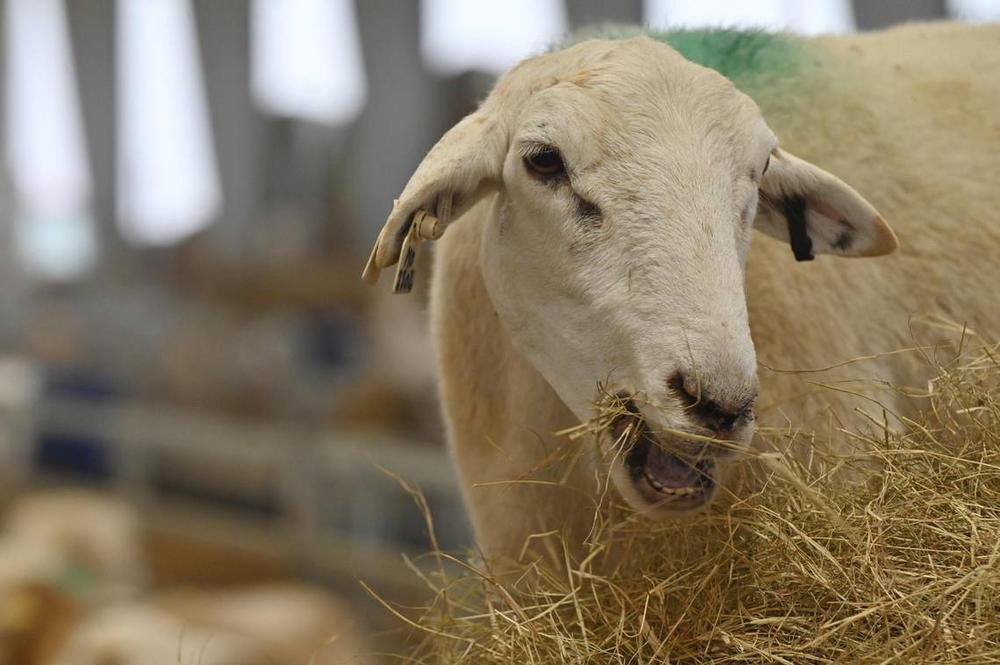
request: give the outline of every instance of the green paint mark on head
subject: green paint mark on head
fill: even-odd
[[[716,29],[686,29],[666,31],[656,31],[614,26],[592,31],[585,31],[571,38],[568,43],[575,43],[590,38],[625,39],[644,34],[675,49],[688,60],[716,71],[729,79],[739,88],[752,96],[756,91],[770,83],[788,78],[798,73],[810,59],[804,56],[805,42],[787,33],[772,33],[760,30]]]
[[[731,80],[739,88],[749,92],[768,81],[786,78],[798,72],[802,65],[801,42],[785,34],[760,31],[724,30],[680,30],[660,33],[649,33],[650,37],[665,42],[691,61],[714,70]]]

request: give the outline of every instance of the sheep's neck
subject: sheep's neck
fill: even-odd
[[[572,441],[555,433],[577,423],[576,419],[530,362],[514,349],[487,294],[478,259],[482,231],[489,217],[486,206],[478,206],[451,228],[438,250],[432,302],[432,316],[441,374],[441,387],[449,438],[478,543],[488,556],[518,556],[530,535],[560,530],[575,550],[589,529],[591,511],[581,507],[594,504],[599,489],[594,478],[590,442]],[[535,550],[548,550],[557,541],[537,538]]]

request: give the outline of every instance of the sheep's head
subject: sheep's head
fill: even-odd
[[[658,514],[688,510],[708,503],[719,480],[720,462],[751,440],[758,383],[744,291],[745,268],[753,228],[790,243],[796,257],[804,261],[821,252],[851,257],[887,254],[897,247],[893,233],[871,205],[838,178],[782,150],[753,102],[719,74],[691,63],[664,44],[640,37],[624,41],[590,41],[524,62],[503,77],[481,108],[450,130],[430,152],[405,189],[380,236],[370,266],[375,270],[395,264],[415,211],[428,210],[453,219],[486,194],[494,194],[493,213],[481,243],[481,265],[489,296],[516,348],[526,356],[579,419],[591,418],[599,384],[620,397],[625,411],[611,426],[607,450],[617,450],[611,438],[623,443],[610,471],[619,489],[632,506]]]

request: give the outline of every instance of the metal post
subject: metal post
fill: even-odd
[[[938,19],[947,16],[946,0],[853,0],[854,15],[859,30],[874,30],[909,21]]]
[[[211,232],[220,249],[238,256],[247,252],[252,241],[254,226],[261,218],[264,150],[267,126],[252,97],[251,84],[250,1],[195,0],[194,7],[207,95],[209,105],[223,197],[221,217]]]
[[[607,2],[603,0],[566,0],[566,8],[570,25],[574,30],[585,27],[611,23],[633,25],[641,24],[643,17],[643,4],[641,0],[623,0],[619,2]]]
[[[358,197],[357,210],[365,227],[358,237],[363,247],[357,247],[359,253],[367,250],[391,209],[393,198],[399,194],[420,161],[442,132],[439,121],[444,115],[442,98],[435,79],[426,70],[420,54],[420,3],[389,0],[356,0],[356,6],[369,92],[367,107],[357,124],[352,163],[355,169]]]
[[[117,188],[117,96],[116,73],[117,56],[116,37],[116,0],[70,0],[65,2],[86,139],[93,187],[93,210],[100,255],[100,271],[107,276],[123,270],[129,254],[117,226],[116,202]]]

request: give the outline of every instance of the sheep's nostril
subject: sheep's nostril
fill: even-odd
[[[668,379],[667,384],[670,389],[680,400],[686,406],[692,406],[700,401],[700,389],[682,374],[678,372],[673,375]]]
[[[666,383],[675,396],[684,406],[690,417],[703,427],[719,435],[725,435],[730,433],[745,421],[753,420],[753,397],[737,402],[733,400],[724,402],[713,399],[711,394],[705,393],[697,382],[691,380],[680,373],[675,373]]]
[[[729,431],[733,429],[741,414],[728,414],[724,415],[721,415],[718,420],[718,431]]]

